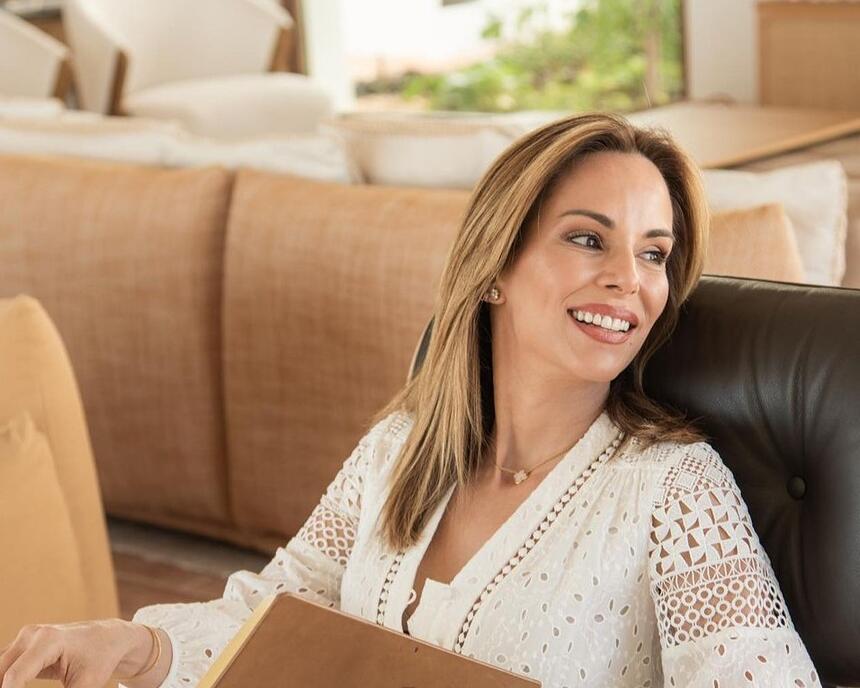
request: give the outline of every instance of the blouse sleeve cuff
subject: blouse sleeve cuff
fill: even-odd
[[[688,688],[713,688],[716,684],[723,688],[747,688],[752,685],[771,686],[795,686],[799,688],[821,688],[820,680],[806,649],[796,631],[790,628],[769,629],[745,627],[735,627],[719,631],[709,636],[663,649],[664,685]]]
[[[239,629],[249,613],[246,606],[241,603],[220,599],[204,603],[152,605],[138,610],[133,619],[134,623],[143,623],[164,630],[171,642],[172,656],[170,668],[166,677],[158,688],[187,688],[197,684],[226,645]]]

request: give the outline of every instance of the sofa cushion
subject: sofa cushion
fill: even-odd
[[[845,171],[838,161],[826,160],[807,164],[787,167],[767,172],[758,172],[730,170],[705,170],[703,174],[710,206],[715,211],[737,209],[771,203],[781,203],[792,224],[808,281],[812,284],[831,285],[841,284],[845,270],[847,191]]]
[[[222,169],[174,170],[80,160],[0,157],[0,297],[25,292],[39,299],[56,324],[66,344],[80,384],[106,505],[112,513],[143,518],[162,516],[221,522],[227,519],[221,366],[221,301],[223,242],[232,175]]]
[[[30,415],[25,411],[6,421],[0,420],[0,523],[0,550],[5,554],[0,560],[0,609],[0,648],[12,640],[21,626],[30,623],[57,623],[86,619],[88,615],[87,593],[76,539],[49,445],[44,435],[37,431]]]
[[[240,527],[287,536],[296,533],[343,461],[366,430],[367,421],[405,381],[414,348],[430,316],[442,267],[467,201],[465,192],[331,184],[244,170],[237,177],[228,230],[224,304],[226,405],[231,463],[230,488],[232,510]]]
[[[98,483],[80,397],[67,352],[54,325],[41,305],[33,298],[24,295],[0,300],[0,425],[11,423],[4,432],[6,456],[35,452],[34,462],[43,461],[38,471],[26,474],[28,481],[44,476],[44,489],[30,495],[34,501],[47,500],[58,515],[64,512],[74,534],[85,586],[86,614],[88,618],[117,616],[116,589]],[[19,488],[9,491],[8,473],[0,478],[0,505],[19,498]],[[14,537],[19,532],[3,512],[0,516],[0,537]],[[54,534],[46,535],[46,547],[58,537],[71,542],[61,518]],[[62,510],[58,505],[52,481],[58,482],[63,493]],[[5,622],[5,603],[0,602],[0,624]],[[6,554],[19,551],[1,547],[4,561],[11,561]],[[49,468],[43,455],[49,451],[51,460]],[[6,575],[0,573],[0,579],[5,585]],[[73,568],[71,583],[76,575]]]
[[[805,282],[806,278],[792,227],[781,204],[769,204],[754,208],[716,213],[712,217],[708,247],[704,270],[706,274],[722,275],[792,282]]]

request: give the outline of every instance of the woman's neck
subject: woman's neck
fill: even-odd
[[[555,456],[559,459],[581,438],[604,409],[608,392],[608,385],[558,386],[532,380],[527,383],[520,381],[516,384],[503,383],[494,387],[495,419],[490,456],[499,466],[515,471],[522,469],[528,471],[544,462],[548,462],[538,469],[550,471],[555,462],[547,460]]]

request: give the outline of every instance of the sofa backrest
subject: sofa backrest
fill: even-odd
[[[228,519],[221,368],[221,301],[223,244],[232,175],[220,169],[176,170],[91,161],[1,156],[0,171],[0,297],[26,293],[40,301],[60,331],[78,377],[107,510],[113,514],[155,522],[224,523]]]
[[[341,185],[261,172],[243,171],[237,175],[228,228],[224,306],[224,365],[232,510],[239,528],[273,534],[273,544],[298,531],[338,469],[367,429],[369,418],[404,384],[416,342],[430,314],[443,265],[468,197],[467,192]]]

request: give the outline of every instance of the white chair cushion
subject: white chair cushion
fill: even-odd
[[[266,135],[315,132],[320,121],[332,114],[332,102],[325,92],[306,76],[286,73],[266,73],[241,75],[174,82],[128,94],[123,98],[123,108],[128,114],[156,119],[171,119],[179,121],[192,133],[213,138],[243,138]]]

